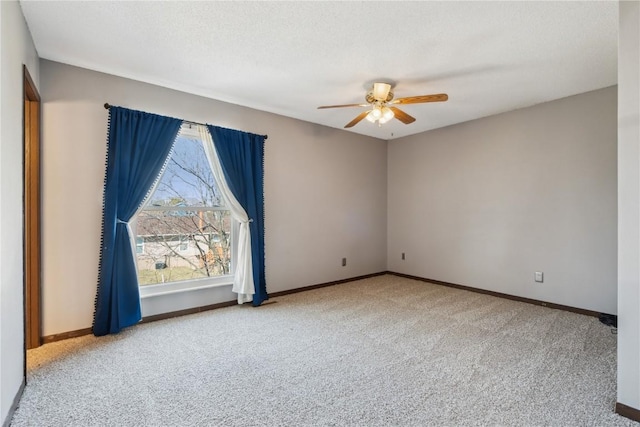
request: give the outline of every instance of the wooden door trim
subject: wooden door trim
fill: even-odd
[[[41,343],[41,306],[40,302],[41,260],[40,246],[41,240],[41,201],[40,176],[41,170],[40,135],[40,108],[41,100],[35,85],[25,64],[23,68],[24,82],[24,129],[23,136],[24,158],[24,180],[23,197],[24,219],[24,288],[25,310],[25,349],[39,347]]]
[[[24,78],[25,82],[24,89],[24,94],[25,100],[40,102],[40,97],[35,85],[26,66],[27,65],[23,65]]]

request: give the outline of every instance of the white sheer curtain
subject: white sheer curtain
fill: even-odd
[[[251,239],[249,225],[250,220],[247,214],[243,208],[233,195],[226,182],[212,138],[207,128],[202,125],[198,125],[198,130],[202,139],[206,155],[212,170],[215,180],[227,206],[228,206],[231,212],[231,216],[240,223],[237,255],[235,272],[232,291],[238,294],[238,304],[242,303],[252,301],[255,290],[253,278],[253,273],[251,251]]]

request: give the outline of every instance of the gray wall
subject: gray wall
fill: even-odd
[[[386,267],[386,142],[362,136],[109,75],[48,61],[41,60],[41,91],[43,106],[43,335],[48,335],[91,327],[98,267],[102,197],[108,112],[102,107],[105,103],[267,135],[265,155],[266,269],[268,291],[274,292],[383,271]],[[229,286],[200,291],[143,299],[143,316],[235,299]],[[346,267],[341,266],[342,257],[349,259]]]
[[[640,3],[633,1],[624,1],[619,4],[620,25],[619,30],[619,43],[618,76],[619,88],[618,111],[618,216],[618,310],[619,314],[618,343],[618,402],[640,410],[640,338],[638,331],[640,324],[640,142]]]
[[[23,264],[23,201],[23,170],[22,166],[23,150],[23,64],[26,64],[34,83],[39,86],[39,66],[37,54],[19,5],[16,1],[1,1],[0,6],[0,38],[1,42],[0,75],[0,204],[0,423],[4,422],[24,379]]]
[[[392,141],[388,145],[388,270],[601,312],[616,313],[616,214],[616,140],[616,86]],[[544,271],[544,283],[534,283],[534,271]],[[406,261],[401,260],[401,252],[406,252]]]

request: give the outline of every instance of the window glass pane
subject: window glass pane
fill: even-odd
[[[151,211],[143,210],[137,217],[137,238],[143,242],[145,252],[137,254],[138,272],[140,285],[162,283],[210,277],[230,274],[231,258],[231,220],[229,211],[222,210],[190,212],[170,210],[164,211]]]
[[[196,206],[217,207],[224,206],[224,202],[216,185],[201,141],[195,138],[183,136],[178,136],[175,143],[173,152],[155,192],[148,202],[148,206]]]

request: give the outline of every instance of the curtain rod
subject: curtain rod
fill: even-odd
[[[186,120],[181,120],[185,123],[196,125],[208,126],[207,125],[207,124],[190,121]],[[109,103],[105,103],[104,106],[104,108],[108,110],[109,108],[110,110],[111,106]],[[265,140],[268,139],[268,135],[263,135]]]

